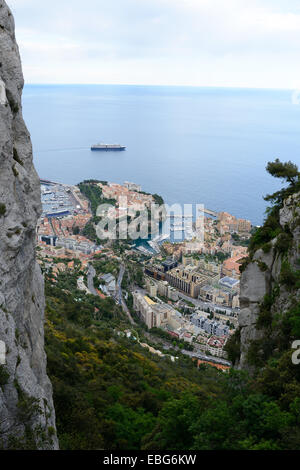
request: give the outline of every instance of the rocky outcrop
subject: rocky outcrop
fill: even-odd
[[[300,294],[299,290],[291,285],[293,278],[299,269],[300,217],[300,193],[292,195],[287,199],[279,213],[279,220],[282,231],[279,235],[253,254],[251,261],[241,275],[241,294],[240,298],[241,310],[239,318],[240,336],[240,355],[238,367],[250,370],[254,368],[249,359],[249,350],[256,342],[257,348],[255,354],[263,356],[263,351],[259,349],[259,343],[272,345],[275,341],[276,330],[266,327],[265,322],[271,324],[275,315],[282,315],[290,309],[295,301],[299,300]],[[262,316],[268,319],[262,320]]]
[[[0,365],[0,442],[2,447],[54,449],[58,447],[55,425],[55,415],[52,398],[52,387],[46,373],[46,356],[44,350],[44,298],[43,279],[35,258],[36,223],[41,211],[41,204],[39,180],[32,163],[32,148],[29,134],[22,117],[21,97],[23,86],[23,78],[18,48],[15,38],[13,17],[5,2],[0,0],[0,227],[0,337],[1,347],[6,349],[5,364]]]

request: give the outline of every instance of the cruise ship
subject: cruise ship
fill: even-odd
[[[110,144],[100,143],[98,144],[92,145],[91,148],[92,151],[121,151],[126,149],[126,147],[119,144]]]

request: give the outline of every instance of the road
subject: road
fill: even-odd
[[[96,272],[93,266],[91,265],[89,265],[89,267],[87,275],[87,282],[89,291],[94,295],[98,296],[99,295],[94,286],[93,280],[96,275]]]
[[[227,366],[232,366],[231,362],[228,361],[224,359],[214,356],[209,356],[199,352],[185,350],[181,350],[182,354],[184,354],[190,357],[195,357],[202,360],[209,361]]]
[[[233,309],[229,307],[215,304],[214,303],[202,301],[201,299],[196,299],[188,296],[179,291],[177,291],[180,298],[188,301],[194,304],[196,308],[205,309],[209,308],[213,310],[226,310],[227,314],[228,315],[229,315],[233,313],[239,313],[239,309]]]
[[[212,303],[208,302],[205,302],[200,299],[196,299],[182,293],[183,292],[177,291],[180,298],[188,301],[189,302],[193,303],[195,307],[202,308],[213,308],[211,309],[218,308],[218,307]],[[230,309],[228,308],[227,308],[228,310]]]
[[[122,282],[125,271],[125,267],[124,264],[121,264],[116,288],[117,288],[116,297],[124,312],[127,316],[129,320],[132,325],[136,325],[132,317],[125,301],[124,300],[122,292]]]

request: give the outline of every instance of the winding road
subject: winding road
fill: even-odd
[[[94,286],[93,280],[96,275],[96,272],[93,266],[91,265],[89,265],[89,267],[87,275],[87,282],[89,291],[94,295],[98,296],[99,295]]]
[[[125,267],[124,264],[121,264],[118,278],[117,283],[117,288],[116,297],[124,312],[127,316],[129,320],[132,325],[136,325],[132,317],[125,301],[124,300],[122,292],[122,282],[125,271]]]

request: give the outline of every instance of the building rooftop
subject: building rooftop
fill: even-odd
[[[240,281],[231,277],[227,276],[225,276],[219,280],[219,284],[223,285],[227,287],[231,287],[231,288],[239,284]]]
[[[115,279],[113,275],[109,273],[107,274],[103,274],[105,275],[101,276],[101,280],[102,280],[106,283],[111,283],[109,282],[115,281]]]
[[[147,305],[153,305],[156,303],[154,301],[147,296],[144,296],[145,301],[149,304]]]

